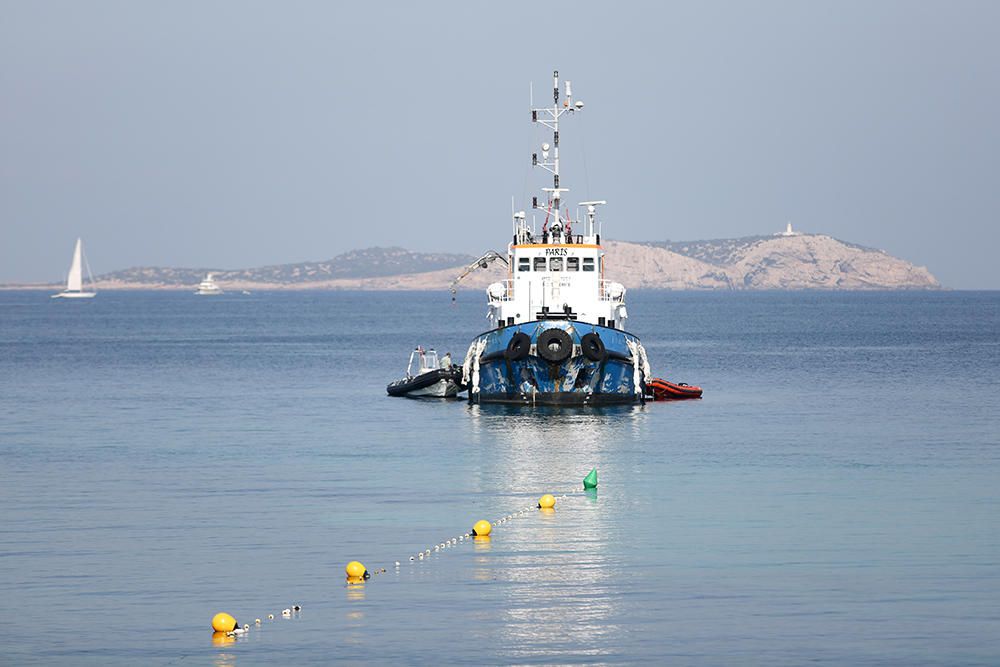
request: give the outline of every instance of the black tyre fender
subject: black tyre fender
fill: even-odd
[[[571,336],[563,330],[558,328],[551,328],[544,331],[537,337],[536,344],[536,354],[546,361],[552,363],[560,363],[570,357],[573,351],[573,342]]]
[[[512,337],[508,344],[504,354],[507,360],[512,361],[520,361],[526,358],[530,354],[531,341],[530,336],[522,332],[517,332]]]
[[[584,356],[591,361],[598,362],[602,361],[606,358],[607,354],[606,348],[599,334],[591,332],[584,335],[581,339],[581,346]]]

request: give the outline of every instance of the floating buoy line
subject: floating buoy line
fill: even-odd
[[[534,505],[529,505],[491,521],[481,519],[475,522],[469,532],[458,535],[408,556],[408,562],[415,563],[429,559],[432,555],[467,541],[489,541],[495,526],[499,526],[536,510],[548,513],[553,512],[557,501],[556,494],[544,493]],[[240,625],[235,617],[225,612],[221,612],[212,617],[213,638],[231,641],[249,633],[251,626],[247,624]],[[347,563],[345,567],[346,582],[348,586],[362,585],[374,576],[387,573],[386,567],[369,570],[362,562],[354,560]],[[594,467],[583,480],[584,492],[597,489],[597,471]],[[298,616],[302,606],[295,604],[280,611],[282,617],[288,619]],[[394,563],[394,570],[398,575],[403,563],[397,559]],[[258,616],[253,623],[257,627],[261,627],[264,621]],[[266,614],[267,621],[275,620],[275,614]],[[563,493],[557,497],[563,499],[569,497],[570,493]]]

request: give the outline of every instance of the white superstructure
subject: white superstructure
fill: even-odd
[[[223,290],[214,282],[212,273],[208,273],[205,279],[200,283],[196,292],[194,293],[197,295],[219,295],[223,293]]]
[[[541,155],[532,154],[532,164],[553,174],[553,187],[543,189],[548,201],[540,207],[537,196],[532,200],[533,209],[545,213],[539,232],[536,219],[530,226],[523,211],[513,214],[513,238],[508,247],[508,279],[488,286],[489,317],[494,326],[510,326],[536,320],[562,319],[579,321],[620,329],[627,317],[624,285],[604,279],[604,254],[601,247],[597,210],[605,201],[578,202],[585,210],[585,220],[574,221],[562,204],[563,194],[570,190],[559,185],[559,121],[563,115],[582,111],[583,102],[573,102],[570,81],[565,82],[565,99],[561,106],[558,71],[553,73],[553,107],[531,109],[532,119],[552,130],[552,144],[543,143]]]

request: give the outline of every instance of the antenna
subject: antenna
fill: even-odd
[[[594,225],[596,218],[596,207],[607,203],[606,200],[596,200],[592,201],[578,202],[582,206],[587,206],[588,228],[588,236],[594,236]]]
[[[560,92],[558,70],[553,70],[553,107],[532,108],[532,122],[537,122],[552,130],[553,134],[551,145],[547,142],[542,145],[541,160],[537,152],[532,154],[532,166],[539,166],[553,174],[553,184],[551,188],[542,188],[550,194],[553,213],[556,220],[560,219],[560,210],[561,194],[568,189],[560,187],[559,124],[559,119],[562,114],[569,112],[571,113],[582,110],[583,104],[579,101],[574,104],[571,98],[572,92],[571,83],[566,80],[566,101],[561,109],[559,104]]]

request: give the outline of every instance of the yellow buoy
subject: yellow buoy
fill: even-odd
[[[345,570],[348,579],[366,579],[370,576],[365,566],[361,563],[357,561],[352,561],[346,565]]]
[[[482,537],[488,536],[491,532],[492,526],[489,521],[483,520],[479,520],[474,525],[472,531],[472,535]]]
[[[215,615],[212,620],[212,627],[215,632],[229,632],[233,630],[237,627],[237,622],[235,618],[229,614],[224,612],[220,612]]]
[[[537,507],[543,509],[550,509],[554,507],[556,501],[553,495],[549,494],[545,494],[540,498],[538,502]]]

